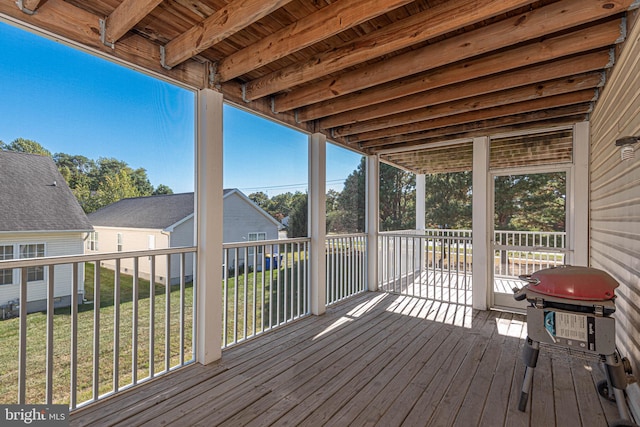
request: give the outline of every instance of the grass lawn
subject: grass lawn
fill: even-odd
[[[94,269],[93,264],[85,264],[85,292],[90,302],[79,307],[78,326],[77,403],[92,399],[94,326],[93,285]],[[99,326],[100,351],[99,356],[99,388],[100,394],[112,391],[114,379],[114,272],[101,267]],[[27,316],[27,377],[26,394],[28,403],[45,403],[46,393],[46,313],[33,313]],[[54,403],[69,403],[71,344],[71,323],[70,308],[56,310],[54,317],[54,338],[53,397]],[[3,404],[18,403],[18,376],[19,318],[0,321],[0,340],[3,344],[0,348],[0,396]],[[117,378],[120,388],[132,382],[132,357],[134,345],[132,341],[133,311],[133,286],[131,276],[121,275],[119,342],[119,370]],[[138,311],[137,375],[139,379],[149,376],[150,358],[149,332],[150,328],[150,281],[140,280]],[[165,285],[155,285],[154,315],[155,341],[153,351],[156,374],[165,369],[165,328],[166,304]],[[180,311],[180,286],[172,286],[170,294],[170,367],[179,364],[180,344],[179,339]],[[193,316],[192,303],[193,290],[190,283],[186,288],[184,298],[185,312],[184,351],[186,360],[191,360],[192,320]]]
[[[99,395],[112,392],[116,376],[120,388],[133,383],[133,349],[137,348],[137,381],[150,376],[151,354],[155,374],[165,370],[165,352],[166,286],[155,284],[155,297],[150,299],[150,281],[140,279],[138,295],[138,333],[137,346],[133,341],[133,281],[131,276],[121,274],[119,305],[114,303],[114,271],[104,268],[100,268],[99,336]],[[298,291],[298,282],[303,273],[295,262],[293,267],[266,270],[262,287],[263,272],[253,272],[229,278],[226,283],[227,315],[225,345],[242,340],[306,313],[308,295],[304,285]],[[94,265],[88,262],[85,266],[85,296],[87,302],[79,306],[78,320],[77,365],[77,404],[93,399],[94,300]],[[26,402],[35,404],[46,402],[46,313],[39,312],[27,315],[27,367]],[[71,319],[70,308],[54,310],[53,403],[66,404],[70,402]],[[18,402],[18,374],[19,318],[0,321],[0,404],[10,404]],[[192,360],[193,290],[190,282],[184,289],[184,340],[180,343],[180,290],[178,284],[170,287],[170,367],[180,364],[180,347],[184,349],[184,361]],[[118,375],[114,375],[114,318],[117,307],[119,311]],[[151,306],[153,305],[154,347],[150,349]]]

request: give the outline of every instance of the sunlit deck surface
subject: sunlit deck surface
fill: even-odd
[[[517,407],[524,367],[519,357],[526,333],[525,316],[493,311],[477,311],[467,307],[389,294],[369,292],[331,307],[324,316],[311,316],[224,351],[222,359],[208,367],[195,364],[73,413],[71,426],[125,425],[228,426],[252,425],[357,426],[362,425],[405,426],[529,426],[605,426],[617,417],[615,405],[600,398],[594,384],[604,377],[597,364],[562,352],[543,350],[538,361],[531,397],[526,413],[518,412]]]

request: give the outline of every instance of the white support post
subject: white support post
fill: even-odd
[[[426,227],[426,174],[416,174],[416,230],[418,235],[424,236]],[[418,246],[418,249],[414,255],[414,265],[419,267],[421,273],[426,270],[425,238],[420,238]]]
[[[579,122],[574,125],[574,164],[571,169],[570,190],[571,197],[569,203],[568,210],[570,229],[567,243],[571,251],[568,263],[579,266],[588,266],[589,262],[589,162],[590,140],[590,122]]]
[[[426,199],[426,178],[425,174],[417,174],[416,177],[416,230],[420,231],[424,231],[425,229],[426,207],[425,205]]]
[[[366,221],[367,243],[367,279],[369,291],[378,291],[378,243],[379,221],[379,161],[376,155],[371,155],[367,157],[366,180]]]
[[[493,286],[490,273],[490,246],[491,240],[490,235],[491,227],[489,222],[491,209],[490,202],[493,198],[489,193],[490,186],[489,181],[489,137],[481,137],[473,139],[473,194],[472,209],[473,213],[472,224],[472,234],[473,260],[472,273],[473,277],[472,304],[474,309],[486,310],[489,305],[490,286]]]
[[[222,131],[223,113],[223,95],[210,89],[205,89],[198,92],[197,114],[196,177],[196,211],[197,253],[196,300],[197,309],[196,338],[197,351],[196,358],[198,362],[205,365],[221,358],[222,314],[222,289],[221,285],[223,250],[223,135]]]
[[[309,139],[309,188],[308,201],[309,235],[311,239],[309,260],[310,264],[310,280],[311,312],[315,315],[325,314],[326,308],[326,256],[325,252],[326,232],[326,135],[314,132]]]

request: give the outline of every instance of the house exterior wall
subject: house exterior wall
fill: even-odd
[[[616,325],[617,343],[623,355],[630,356],[636,367],[640,365],[640,144],[636,144],[636,156],[634,160],[622,162],[619,148],[615,146],[615,141],[621,137],[640,135],[640,37],[640,23],[636,20],[629,33],[622,51],[591,117],[590,191],[590,266],[608,271],[620,284],[616,301]]]
[[[278,227],[272,221],[252,207],[239,195],[235,193],[228,196],[224,199],[224,243],[237,242],[244,242],[248,241],[248,233],[255,232],[266,232],[266,240],[278,239]]]
[[[122,233],[122,252],[146,250],[153,246],[153,249],[161,249],[169,247],[169,235],[157,229],[119,228],[114,227],[94,226],[95,231],[98,233],[98,251],[92,251],[87,248],[87,253],[118,253],[118,233]],[[155,272],[156,280],[160,283],[165,283],[167,265],[165,256],[157,256],[155,264]],[[150,279],[151,269],[151,262],[146,256],[139,259],[139,277],[146,279]],[[121,272],[129,275],[133,274],[133,258],[121,259],[120,268]],[[115,269],[115,260],[105,260],[101,262],[101,266],[111,269]],[[151,236],[153,240],[154,245],[150,245]]]
[[[252,206],[237,193],[233,193],[224,198],[223,231],[223,243],[242,242],[249,242],[249,233],[263,232],[267,235],[265,240],[274,240],[278,239],[278,227],[275,223]],[[226,268],[234,268],[245,264],[245,250],[238,249],[238,261],[235,260],[235,252],[230,252],[227,257]],[[255,259],[257,264],[261,266],[262,262],[261,254],[257,253]],[[248,265],[252,266],[254,257],[249,254]]]
[[[14,260],[20,256],[16,249],[22,244],[45,244],[45,257],[72,255],[84,255],[84,240],[87,234],[83,232],[54,232],[52,233],[0,233],[0,245],[17,245],[14,254]],[[61,265],[55,267],[54,276],[54,307],[61,307],[69,306],[71,302],[71,291],[72,265]],[[44,281],[29,282],[27,288],[28,312],[42,311],[46,309],[48,273],[48,268],[44,268]],[[17,269],[13,271],[13,283],[9,285],[0,285],[0,306],[4,305],[11,301],[19,299],[20,289],[20,273]],[[84,294],[84,266],[80,265],[78,280],[78,288],[79,294]]]
[[[194,218],[192,217],[175,227],[171,233],[170,238],[170,247],[177,247],[192,246],[195,244],[194,233]],[[187,281],[191,280],[193,276],[194,259],[193,254],[185,254],[185,276]],[[172,280],[179,279],[180,257],[173,255],[171,261]]]

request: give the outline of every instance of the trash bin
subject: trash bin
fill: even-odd
[[[276,254],[272,255],[266,255],[265,258],[265,269],[272,269],[270,268],[277,269],[278,267],[278,256],[279,255]],[[270,266],[273,265],[273,267]]]

